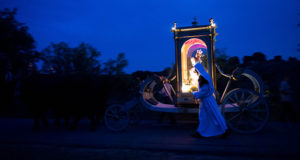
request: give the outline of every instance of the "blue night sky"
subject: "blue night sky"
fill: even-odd
[[[225,48],[228,55],[242,57],[246,55],[251,55],[255,52],[260,51],[267,55],[267,59],[271,59],[275,55],[282,55],[285,60],[290,56],[300,58],[300,52],[297,51],[299,41],[300,29],[297,25],[300,21],[300,0],[294,0],[208,0],[204,1],[200,0],[152,0],[148,1],[138,0],[128,0],[124,1],[108,0],[104,1],[96,0],[0,0],[0,4],[1,8],[18,8],[17,19],[29,26],[30,32],[36,40],[37,49],[41,50],[50,44],[50,42],[57,42],[64,41],[73,46],[77,45],[81,42],[85,42],[90,44],[96,48],[102,53],[101,60],[103,62],[110,58],[115,58],[120,51],[125,53],[129,63],[125,70],[129,73],[139,70],[161,71],[166,67],[170,67],[175,61],[175,56],[173,35],[170,31],[173,24],[176,20],[178,27],[189,26],[196,15],[200,24],[209,24],[208,20],[213,17],[218,27],[216,31],[220,34],[217,37],[216,48]]]

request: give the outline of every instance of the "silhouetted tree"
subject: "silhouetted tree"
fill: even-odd
[[[216,61],[217,65],[219,65],[222,70],[226,73],[228,73],[232,71],[233,69],[233,67],[229,65],[228,61],[229,57],[226,53],[226,49],[222,48],[224,49],[216,49],[215,54],[216,52]]]
[[[93,47],[87,44],[83,43],[82,42],[79,46],[73,49],[73,64],[74,70],[78,73],[83,74],[87,73],[94,74],[98,74],[100,73],[100,69],[101,67],[99,59],[98,59],[101,54],[100,52],[99,52]]]
[[[125,55],[124,53],[120,53],[116,59],[116,60],[111,59],[104,63],[104,66],[103,71],[105,74],[112,75],[117,75],[124,74],[124,73],[123,69],[128,65],[128,61],[126,60]]]
[[[255,52],[252,56],[244,56],[243,59],[243,64],[247,66],[251,65],[255,65],[260,64],[266,62],[266,57],[263,53],[259,52]]]
[[[262,62],[266,62],[266,57],[263,53],[259,52],[255,52],[252,57],[252,61],[260,63]]]
[[[62,42],[61,42],[56,44],[52,43],[46,48],[41,52],[42,58],[44,62],[43,66],[43,70],[47,72],[50,68],[54,69],[56,73],[61,74],[71,74],[69,73],[78,74],[96,74],[100,73],[100,62],[98,58],[101,55],[100,52],[88,44],[82,43],[78,46],[74,48],[69,47],[68,43]]]
[[[230,57],[228,60],[229,65],[235,66],[235,67],[241,64],[240,63],[239,57],[235,56],[234,57]]]
[[[252,63],[252,56],[244,56],[243,59],[243,64],[246,65],[251,65]]]
[[[38,57],[38,53],[34,51],[35,47],[34,44],[34,40],[32,36],[28,32],[28,27],[23,23],[18,22],[15,18],[16,13],[18,9],[6,9],[0,11],[0,62],[1,66],[0,67],[1,73],[5,72],[4,70],[8,68],[12,70],[13,74],[15,74],[21,70],[25,70],[28,64],[36,61]]]
[[[297,58],[295,57],[289,57],[288,60],[290,62],[297,62]]]
[[[152,76],[153,73],[149,71],[135,71],[137,72],[133,72],[132,75],[134,78],[141,82],[144,80],[148,79],[146,78]]]
[[[273,60],[277,62],[279,62],[283,61],[282,58],[282,56],[278,55],[273,57],[275,58]]]
[[[221,48],[223,49],[216,49],[215,52],[217,60],[219,59],[220,60],[226,60],[230,57],[226,54],[226,48]]]
[[[44,71],[48,71],[51,68],[53,68],[56,73],[61,74],[65,72],[71,72],[72,68],[72,48],[69,47],[67,43],[63,42],[62,42],[55,44],[56,43],[52,43],[41,52],[41,56],[43,60],[43,69]]]

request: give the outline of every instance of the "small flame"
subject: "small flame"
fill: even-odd
[[[216,27],[216,24],[214,23],[211,24],[212,27]]]

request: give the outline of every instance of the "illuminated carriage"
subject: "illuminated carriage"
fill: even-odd
[[[175,45],[176,67],[174,70],[174,76],[171,74],[163,80],[159,81],[155,78],[149,78],[140,86],[140,95],[139,99],[135,98],[128,102],[122,105],[118,104],[112,105],[108,107],[105,113],[105,123],[108,128],[115,131],[125,129],[129,123],[132,115],[131,112],[137,104],[141,104],[150,110],[154,111],[174,113],[198,113],[198,106],[200,102],[195,100],[191,92],[198,89],[198,78],[191,63],[191,59],[196,53],[200,57],[200,61],[211,77],[217,94],[216,99],[219,104],[222,113],[229,127],[234,131],[240,133],[254,133],[260,131],[265,125],[269,117],[269,113],[268,106],[263,96],[264,92],[263,84],[261,78],[256,74],[250,70],[246,69],[235,69],[230,75],[224,73],[216,63],[215,56],[215,38],[217,34],[215,31],[216,26],[211,18],[210,25],[201,26],[197,25],[186,27],[177,28],[175,23],[172,31],[174,34]],[[163,86],[172,104],[166,104],[157,100],[154,93],[158,85]],[[222,94],[218,94],[217,83],[217,71],[222,76],[228,78],[226,86],[223,90]],[[237,81],[249,81],[240,86],[243,87],[232,88],[231,84]],[[170,81],[175,81],[175,84]]]

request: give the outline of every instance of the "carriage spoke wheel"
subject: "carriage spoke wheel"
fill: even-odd
[[[261,95],[251,90],[245,89],[234,89],[228,93],[223,102],[222,107],[222,113],[226,121],[229,128],[236,132],[241,133],[255,133],[261,130],[265,125],[268,120],[269,116],[269,111],[267,103]]]
[[[124,107],[121,105],[115,104],[117,105],[111,105],[108,107],[107,108],[105,112],[104,117],[105,124],[107,128],[113,131],[120,131],[126,129],[126,128],[128,125],[130,118],[129,119],[129,114],[125,109],[124,111]]]

